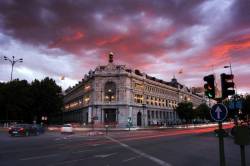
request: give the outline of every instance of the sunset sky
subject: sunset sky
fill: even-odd
[[[90,69],[94,70],[97,65],[107,64],[107,54],[112,51],[115,55],[113,60],[117,64],[124,64],[131,68],[138,69],[150,75],[168,81],[175,75],[179,82],[189,87],[196,86],[204,86],[203,76],[214,73],[216,76],[218,86],[220,83],[219,78],[221,73],[230,73],[230,69],[222,67],[231,63],[238,93],[250,93],[250,0],[211,0],[205,1],[193,0],[69,0],[0,0],[0,81],[4,82],[10,80],[11,65],[8,61],[4,61],[3,56],[23,58],[24,62],[15,64],[13,78],[26,79],[30,81],[48,76],[52,78],[65,89],[81,80]],[[65,75],[65,80],[59,79]]]

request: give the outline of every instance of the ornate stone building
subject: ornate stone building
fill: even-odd
[[[109,64],[102,66],[98,66],[94,71],[90,71],[77,85],[70,89],[66,90],[64,100],[64,121],[72,122],[76,122],[88,124],[94,121],[94,124],[113,124],[120,127],[125,127],[128,123],[128,119],[131,119],[133,126],[142,126],[159,125],[177,123],[179,120],[177,115],[174,109],[180,101],[191,101],[195,107],[205,101],[203,97],[193,93],[193,92],[186,87],[182,85],[174,78],[169,82],[164,81],[140,72],[139,70],[133,70],[128,68],[124,65],[116,65],[113,61],[113,54],[109,54]]]

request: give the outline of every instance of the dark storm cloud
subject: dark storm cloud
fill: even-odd
[[[236,0],[233,6],[232,5],[232,10],[234,22],[235,27],[239,27],[237,28],[241,29],[245,28],[249,29],[250,23],[250,1],[248,0]]]
[[[190,26],[198,23],[198,19],[193,12],[195,8],[201,1],[141,1],[128,0],[124,1],[119,0],[101,1],[96,0],[82,1],[58,1],[44,0],[40,1],[36,0],[15,0],[9,1],[5,0],[0,2],[0,13],[3,19],[2,26],[5,33],[19,40],[35,45],[39,44],[62,48],[68,51],[78,54],[82,48],[93,49],[97,47],[109,50],[114,49],[124,49],[125,53],[132,53],[145,52],[143,48],[148,47],[147,52],[155,53],[165,50],[165,46],[160,43],[155,39],[160,33],[149,31],[144,29],[145,23],[150,24],[150,20],[145,19],[150,18],[165,17],[172,21],[171,28],[176,30],[186,26]],[[102,25],[104,21],[113,23],[115,25],[128,26],[128,35],[124,35],[110,27]],[[98,14],[102,16],[102,21],[98,22],[95,18]],[[128,45],[132,46],[131,51],[127,51],[124,45]],[[143,12],[146,16],[143,18],[136,16]],[[144,40],[151,36],[155,42]],[[134,43],[140,43],[141,47],[135,48],[139,45]],[[78,38],[76,34],[82,34]],[[163,31],[170,31],[170,28]],[[111,40],[115,38],[119,38],[116,40]]]
[[[236,40],[246,34],[250,34],[250,1],[248,0],[234,0],[232,5],[230,7],[230,11],[227,15],[230,19],[226,22],[221,25],[222,26],[217,27],[215,31],[211,34],[209,44],[210,42],[211,46],[224,43],[227,42],[231,42],[232,40]],[[225,20],[221,20],[222,23]]]
[[[147,70],[146,72],[150,72],[165,75],[167,71],[171,71],[183,69],[182,78],[200,79],[201,75],[195,76],[188,74],[189,71],[206,73],[213,65],[215,68],[231,61],[237,66],[241,64],[249,64],[250,42],[250,0],[207,0],[104,0],[0,0],[0,36],[7,36],[15,41],[20,41],[19,43],[31,45],[35,48],[44,47],[42,52],[52,58],[58,54],[49,54],[50,51],[59,49],[58,56],[64,51],[63,57],[68,52],[77,57],[77,59],[86,70],[96,65],[104,63],[106,53],[112,51],[119,57],[119,61],[134,67]],[[4,39],[0,39],[0,44],[9,45]],[[164,68],[164,72],[159,68],[159,64]]]

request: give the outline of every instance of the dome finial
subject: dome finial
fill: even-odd
[[[115,53],[111,52],[109,54],[109,63],[113,63],[113,58],[114,54]]]

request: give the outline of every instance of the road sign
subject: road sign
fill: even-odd
[[[215,104],[210,111],[210,116],[211,114],[212,119],[218,122],[222,122],[227,117],[228,111],[225,105],[221,104]]]
[[[242,109],[242,101],[238,100],[240,101],[231,101],[229,104],[229,109],[233,110],[236,109]]]

